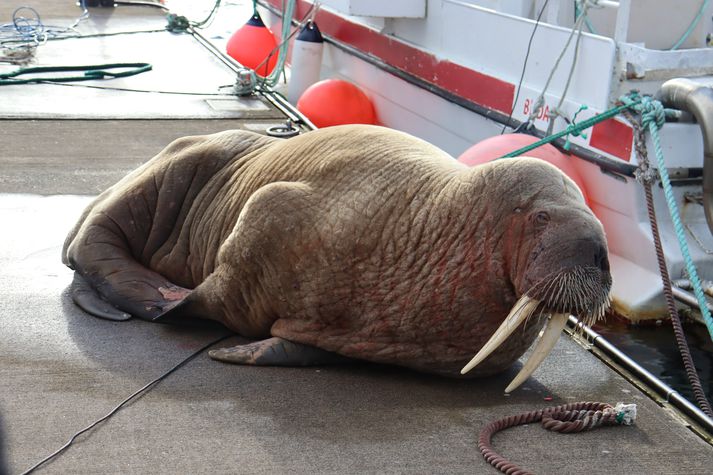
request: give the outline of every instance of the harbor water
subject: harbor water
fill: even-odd
[[[594,330],[600,334],[643,367],[690,401],[695,403],[695,399],[687,377],[671,323],[667,321],[649,325],[632,325],[610,317],[606,322],[595,325]],[[693,360],[704,390],[709,400],[713,398],[713,342],[702,324],[684,319],[683,326]]]

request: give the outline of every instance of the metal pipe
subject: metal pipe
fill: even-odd
[[[291,120],[296,123],[301,124],[310,130],[315,130],[316,126],[303,114],[300,112],[279,94],[271,91],[260,90],[256,92],[262,95]],[[236,74],[247,70],[246,68],[229,56],[217,48],[196,29],[191,27],[189,30],[193,37],[205,48],[214,55]]]
[[[699,308],[698,300],[693,294],[688,291],[674,285],[672,288],[673,297],[680,302],[685,304],[693,308]],[[713,306],[707,302],[706,304],[710,312],[713,313]]]
[[[713,420],[679,393],[659,379],[609,342],[602,336],[587,326],[580,323],[576,317],[570,316],[568,322],[571,330],[580,329],[592,345],[604,353],[618,365],[624,368],[673,406],[685,414],[697,423],[709,434],[713,434]]]
[[[693,289],[692,283],[687,279],[677,279],[672,282],[673,285],[683,290],[689,291]],[[703,292],[710,297],[713,297],[713,282],[708,280],[702,280],[701,284]]]
[[[665,82],[658,93],[658,97],[665,106],[683,110],[689,112],[694,116],[700,127],[703,135],[704,147],[703,176],[703,200],[704,210],[709,229],[713,233],[713,89],[685,78],[677,78]]]

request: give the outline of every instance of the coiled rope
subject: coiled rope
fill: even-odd
[[[489,423],[480,433],[478,446],[486,461],[502,472],[511,475],[525,475],[531,473],[504,458],[493,449],[491,441],[494,434],[508,428],[524,424],[541,421],[544,428],[551,431],[565,433],[583,432],[598,427],[608,425],[631,425],[636,417],[636,405],[619,403],[615,406],[599,402],[580,402],[550,407],[543,409],[506,417]]]
[[[58,82],[71,82],[93,80],[118,78],[131,76],[152,70],[152,65],[148,63],[111,63],[109,64],[75,66],[49,66],[22,68],[9,73],[0,74],[0,86],[37,83]],[[77,75],[57,75],[57,73],[68,72],[73,73],[78,72],[83,74]],[[47,76],[35,76],[43,73],[51,73]]]
[[[68,26],[60,26],[48,25],[43,22],[37,10],[29,6],[21,6],[15,9],[12,14],[12,19],[10,23],[0,24],[0,62],[8,62],[16,64],[21,64],[30,62],[34,56],[37,47],[43,45],[49,40],[81,36],[76,27],[90,16],[83,0],[80,4],[82,11],[81,15]]]

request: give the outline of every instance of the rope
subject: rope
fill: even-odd
[[[126,77],[136,75],[151,70],[152,66],[148,63],[112,63],[108,64],[79,66],[52,66],[21,68],[10,73],[0,74],[0,86],[5,85],[10,85],[51,82],[71,82],[112,78]],[[73,76],[54,76],[23,78],[18,78],[19,76],[46,73],[69,72],[74,72],[76,71],[83,72],[83,75]],[[110,69],[125,69],[127,70],[114,72]]]
[[[523,82],[535,34],[540,24],[541,18],[548,4],[549,0],[545,0],[536,18],[534,26],[529,39],[517,88],[515,98],[513,102],[512,107],[507,120],[503,125],[500,135],[504,134],[507,127],[510,123],[521,92]],[[517,128],[522,127],[528,123],[524,122]]]
[[[283,10],[282,21],[281,41],[273,51],[254,69],[259,72],[260,67],[267,63],[277,50],[278,56],[277,63],[271,73],[265,77],[261,83],[262,86],[274,87],[278,82],[280,77],[284,70],[287,57],[289,39],[300,29],[298,28],[291,32],[291,23],[296,5],[296,0],[288,0]],[[314,4],[306,16],[310,16],[313,12]]]
[[[82,0],[80,4],[83,11],[79,17],[75,19],[71,25],[66,27],[49,25],[44,24],[37,10],[28,6],[21,6],[15,9],[12,14],[12,22],[0,25],[0,62],[8,62],[17,64],[30,62],[34,55],[37,47],[53,39],[82,36],[75,28],[90,15]]]
[[[580,123],[572,122],[567,128],[560,132],[544,138],[530,145],[507,154],[500,158],[519,156],[542,145],[552,142],[564,136],[576,135],[597,123],[615,116],[620,113],[630,117],[629,111],[640,113],[642,126],[647,129],[651,135],[655,149],[659,174],[661,179],[665,197],[689,278],[711,339],[713,339],[713,323],[699,277],[689,251],[684,231],[665,164],[658,131],[664,125],[668,110],[664,109],[660,102],[648,96],[641,96],[635,93],[620,98],[621,104]],[[634,124],[636,149],[640,165],[636,173],[637,179],[644,185],[650,222],[666,299],[676,338],[688,378],[698,404],[707,415],[713,417],[713,411],[706,397],[695,369],[671,292],[671,284],[662,249],[651,193],[651,185],[656,179],[656,172],[650,168],[644,140],[639,134],[644,134],[634,120],[629,119]]]
[[[297,34],[306,23],[312,21],[320,7],[319,2],[314,2],[301,20],[297,22],[297,27],[291,31],[291,24],[296,4],[295,0],[288,0],[287,5],[283,8],[282,19],[282,35],[280,43],[272,50],[266,58],[253,69],[247,69],[238,73],[238,80],[234,89],[236,94],[241,95],[245,95],[253,93],[256,89],[263,89],[267,87],[274,87],[278,82],[280,77],[284,72],[288,49],[287,45],[290,39]],[[272,72],[266,76],[258,76],[256,72],[270,60],[275,53],[278,53],[278,61]],[[253,4],[256,13],[256,0]]]
[[[589,18],[585,15],[584,22],[590,32],[594,34],[599,35],[598,31],[595,28],[592,24]],[[579,17],[580,11],[580,9],[579,4],[577,0],[574,0],[574,10],[575,22],[578,17]]]
[[[585,19],[586,19],[588,10],[593,6],[598,6],[598,0],[576,0],[574,5],[579,5],[581,9],[564,46],[553,66],[541,92],[535,101],[530,114],[526,122],[527,128],[531,127],[535,119],[540,113],[541,109],[545,104],[545,95],[556,72],[569,47],[574,36],[578,36],[575,44],[573,57],[568,76],[558,104],[549,114],[550,121],[547,132],[548,134],[552,133],[555,118],[561,115],[560,110],[569,89],[578,58],[580,42]]]
[[[491,441],[494,434],[502,430],[519,425],[541,421],[544,428],[551,431],[565,433],[580,432],[607,425],[631,425],[636,417],[636,405],[619,403],[615,406],[598,402],[580,402],[557,406],[506,417],[492,422],[483,428],[480,434],[478,446],[486,461],[502,472],[509,474],[525,475],[531,473],[504,458],[493,449]]]
[[[625,96],[620,99],[625,104],[631,102],[630,107],[641,115],[642,126],[648,130],[651,136],[654,147],[658,170],[663,188],[665,198],[674,227],[675,232],[689,278],[693,287],[694,293],[698,302],[700,311],[712,340],[713,338],[713,319],[708,309],[706,300],[698,274],[692,259],[686,239],[684,229],[676,203],[667,169],[665,164],[658,131],[663,125],[665,121],[665,112],[660,102],[648,96],[642,96],[637,104],[633,104],[631,96]]]
[[[641,102],[641,98],[631,100],[628,104],[623,104],[612,108],[583,121],[578,123],[572,122],[570,125],[561,131],[546,137],[530,145],[526,146],[502,156],[501,158],[509,158],[519,156],[543,145],[553,142],[562,137],[572,135],[577,136],[587,129],[598,123],[616,116]]]
[[[681,37],[669,50],[676,50],[685,42],[696,27],[700,21],[702,17],[704,12],[708,6],[710,0],[704,0],[696,16],[687,29]]]
[[[644,189],[649,220],[652,232],[659,270],[663,285],[667,309],[671,320],[678,349],[682,359],[687,378],[694,394],[697,404],[706,415],[713,418],[713,411],[703,389],[701,382],[696,370],[695,366],[676,307],[672,291],[672,285],[666,264],[657,221],[652,192],[652,185],[656,180],[656,173],[650,166],[645,141],[644,131],[638,122],[632,117],[630,113],[626,113],[627,118],[632,124],[634,131],[634,141],[639,163],[639,167],[635,173],[637,181],[641,183]]]
[[[562,52],[561,56],[563,56],[571,40],[572,35],[576,33],[577,37],[574,48],[573,57],[566,83],[557,105],[549,114],[549,123],[547,133],[551,134],[553,130],[555,121],[558,116],[562,116],[561,109],[564,102],[573,77],[574,71],[578,60],[583,28],[590,7],[598,4],[598,0],[577,0],[574,5],[581,5],[581,11],[575,22],[572,32],[565,48]],[[544,95],[545,89],[540,96],[544,103]],[[550,75],[550,79],[554,74],[555,70],[553,69]],[[530,120],[534,120],[534,116],[530,115]]]

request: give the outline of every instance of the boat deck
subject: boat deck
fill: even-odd
[[[243,367],[217,363],[203,353],[106,421],[78,438],[72,447],[37,471],[46,473],[498,473],[483,460],[477,448],[478,432],[491,420],[539,408],[578,401],[631,402],[639,406],[635,426],[605,428],[570,436],[548,432],[537,425],[521,426],[499,434],[493,441],[500,453],[538,474],[605,473],[615,474],[706,473],[713,464],[713,449],[677,416],[648,397],[572,339],[563,337],[533,378],[508,397],[502,391],[519,368],[484,380],[452,380],[374,364],[302,368]],[[74,306],[67,294],[72,272],[61,264],[59,255],[64,236],[93,196],[154,155],[174,138],[241,127],[259,131],[284,121],[282,113],[261,98],[243,100],[217,94],[217,87],[234,82],[232,72],[189,36],[160,32],[55,41],[38,48],[38,64],[87,64],[104,62],[147,61],[155,70],[134,77],[91,83],[103,87],[201,93],[188,95],[107,90],[51,85],[0,86],[0,389],[1,442],[9,474],[21,473],[65,443],[73,434],[109,412],[118,403],[224,332],[220,330],[180,328],[138,321],[110,322],[90,317]],[[111,10],[94,9],[81,31],[118,31],[162,28],[164,17],[151,8],[122,7]],[[73,2],[32,1],[46,22],[65,24],[79,13]],[[0,4],[0,22],[8,21],[13,8],[23,2],[12,0]]]

